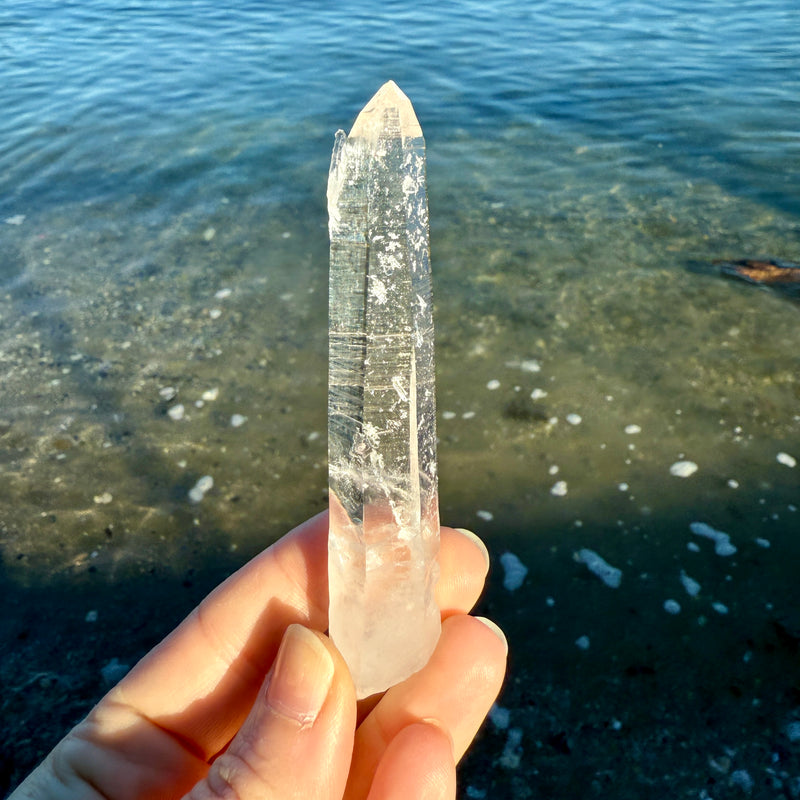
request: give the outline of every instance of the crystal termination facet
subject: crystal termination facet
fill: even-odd
[[[348,136],[341,130],[336,135],[327,191],[330,241],[328,446],[329,454],[330,521],[328,551],[330,635],[350,668],[359,698],[384,690],[425,666],[440,636],[440,614],[433,595],[438,575],[439,522],[437,484],[433,332],[424,139],[411,103],[392,81],[385,83],[358,116]]]

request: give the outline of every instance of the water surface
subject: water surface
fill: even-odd
[[[800,30],[793,2],[526,2],[364,3],[146,3],[94,0],[81,3],[7,2],[0,14],[0,267],[0,528],[6,586],[27,603],[47,603],[47,585],[73,593],[75,607],[50,621],[86,634],[85,605],[121,592],[144,616],[153,582],[192,588],[181,601],[164,589],[169,613],[125,650],[113,625],[90,640],[106,654],[134,658],[217,578],[325,504],[327,233],[324,194],[333,137],[389,77],[411,97],[426,135],[436,308],[442,517],[480,531],[495,557],[510,549],[531,569],[521,590],[507,592],[498,565],[483,608],[505,625],[512,642],[512,674],[503,699],[521,739],[492,724],[464,772],[465,797],[606,792],[611,771],[617,797],[669,792],[736,791],[735,769],[746,770],[765,793],[770,769],[800,775],[784,726],[798,712],[782,642],[800,633],[794,590],[800,525],[797,470],[778,454],[800,458],[798,305],[779,295],[719,278],[714,259],[762,256],[800,258]],[[620,589],[609,589],[572,558],[580,548],[592,548],[624,572]],[[688,527],[699,520],[729,535],[738,553],[725,561]],[[676,737],[662,746],[666,763],[649,756],[665,729],[694,742],[692,757],[682,763]],[[46,648],[13,665],[22,684],[36,658],[50,665],[58,654]],[[202,475],[213,476],[213,488],[196,504],[188,493]],[[698,464],[692,477],[673,477],[669,466],[684,459]],[[623,702],[631,691],[644,691],[652,715]],[[716,773],[707,760],[729,751],[730,770]],[[685,594],[681,571],[702,584],[697,598]],[[630,688],[629,676],[655,676],[647,690]],[[31,620],[10,623],[9,636],[37,629]],[[662,605],[671,598],[682,606],[674,617]]]

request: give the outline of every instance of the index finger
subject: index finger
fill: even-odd
[[[326,511],[299,526],[237,571],[213,592],[106,697],[112,703],[119,703],[180,738],[207,761],[222,750],[241,726],[274,659],[285,629],[294,622],[324,632],[328,625],[327,535],[328,516]],[[441,528],[440,577],[436,595],[444,615],[470,610],[480,594],[488,565],[483,552],[469,538],[451,528]]]

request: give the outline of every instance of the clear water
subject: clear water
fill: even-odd
[[[327,229],[324,197],[333,133],[347,127],[377,87],[392,77],[412,99],[426,135],[436,307],[442,520],[479,530],[495,556],[509,548],[532,569],[523,588],[510,595],[497,571],[485,603],[519,643],[508,703],[514,706],[543,648],[555,664],[574,663],[578,636],[592,635],[592,652],[615,659],[616,613],[633,606],[666,655],[707,619],[704,638],[719,643],[710,660],[722,662],[736,627],[791,613],[800,522],[797,470],[776,460],[781,451],[800,459],[799,306],[782,296],[719,278],[714,259],[769,256],[800,260],[800,26],[794,0],[523,2],[343,3],[202,2],[11,2],[0,8],[0,521],[7,578],[22,586],[92,568],[110,583],[153,569],[181,575],[224,552],[238,562],[325,505]],[[699,555],[686,549],[691,521],[702,521],[728,533],[740,552],[721,568],[707,544]],[[615,595],[571,559],[580,547],[591,547],[625,572]],[[698,600],[681,593],[681,568],[705,585]],[[699,465],[690,478],[671,477],[669,467],[683,458]],[[204,474],[215,483],[199,503],[187,494]],[[562,610],[558,623],[542,617],[546,596]],[[684,610],[668,620],[661,604],[674,595]],[[725,620],[711,608],[712,599],[730,608]],[[167,414],[180,402],[183,419]]]

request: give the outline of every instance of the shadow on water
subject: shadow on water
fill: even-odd
[[[559,514],[531,510],[524,521],[510,508],[485,526],[494,566],[480,610],[501,624],[510,641],[510,672],[496,712],[461,768],[461,781],[474,795],[496,798],[557,797],[657,798],[710,796],[776,798],[800,776],[800,746],[795,728],[800,717],[800,618],[794,565],[800,556],[795,519],[764,521],[756,511],[736,529],[737,554],[728,558],[716,555],[712,543],[690,534],[688,521],[724,519],[732,514],[727,504],[688,491],[685,503],[634,520],[584,512],[582,527],[558,520]],[[624,573],[619,588],[610,588],[573,557],[583,547],[592,548]],[[519,555],[530,570],[524,584],[513,592],[504,588],[500,555],[507,550]],[[789,481],[774,491],[787,502],[796,499],[795,485]],[[750,493],[738,498],[742,507],[759,508],[762,497]],[[700,586],[694,597],[680,582],[686,574]],[[666,601],[678,603],[679,613],[669,613]],[[611,498],[597,498],[599,507]]]
[[[800,612],[796,604],[796,564],[800,562],[800,544],[789,522],[752,519],[746,540],[736,537],[737,553],[729,559],[714,555],[712,543],[689,534],[687,520],[727,518],[732,509],[700,492],[687,492],[685,503],[643,519],[613,520],[587,502],[579,529],[554,504],[524,505],[515,491],[495,486],[498,515],[480,531],[491,551],[493,566],[488,587],[477,610],[500,623],[510,642],[510,672],[499,703],[509,714],[487,723],[460,770],[462,796],[499,798],[600,796],[665,798],[734,791],[737,770],[746,770],[755,782],[751,797],[775,797],[770,772],[800,775],[800,745],[787,734],[788,724],[800,719]],[[113,658],[132,665],[239,563],[219,546],[226,533],[221,529],[194,556],[192,573],[182,576],[167,568],[109,578],[100,571],[28,578],[26,586],[2,576],[7,611],[0,629],[8,680],[1,695],[4,727],[2,787],[13,786],[107,689],[100,670]],[[624,572],[620,588],[610,589],[572,557],[580,547],[592,547]],[[452,474],[442,486],[446,521],[470,519],[472,502],[459,498],[458,482]],[[505,590],[500,555],[508,549],[518,554],[530,569],[522,588]],[[687,596],[678,579],[684,569],[703,587],[696,597]],[[760,493],[738,496],[739,506],[758,509]],[[775,498],[792,498],[794,486],[789,483],[772,487]],[[680,602],[680,614],[667,614],[662,603],[670,597]],[[89,609],[99,609],[96,623],[85,622]],[[769,536],[770,549],[753,542],[758,536]],[[702,551],[687,551],[686,544],[695,537]],[[609,498],[597,497],[596,508],[605,509]],[[590,643],[587,650],[575,645],[585,635]],[[725,612],[713,609],[712,602],[724,603]]]

